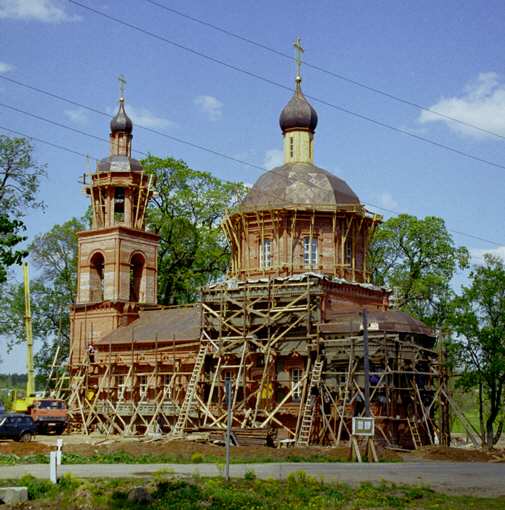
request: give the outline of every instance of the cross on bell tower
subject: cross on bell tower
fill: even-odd
[[[302,60],[302,56],[304,52],[304,49],[301,44],[301,39],[302,38],[298,37],[297,38],[293,44],[295,51],[296,74],[296,82],[298,83],[302,81],[301,72],[301,66],[303,62]]]
[[[123,74],[120,74],[118,77],[119,86],[120,92],[120,98],[124,98],[125,96],[124,91],[125,93],[125,87],[127,82]]]

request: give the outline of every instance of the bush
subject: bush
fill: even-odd
[[[28,496],[30,500],[53,496],[58,492],[58,486],[47,480],[35,478],[34,476],[30,475],[24,475],[20,480],[20,486],[27,486]]]
[[[254,470],[246,470],[244,475],[244,479],[250,481],[252,481],[256,479],[257,478],[256,474]]]
[[[199,452],[196,452],[192,454],[191,458],[191,462],[194,463],[202,463],[204,459],[203,455]]]

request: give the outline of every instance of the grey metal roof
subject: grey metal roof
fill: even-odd
[[[140,172],[144,169],[141,164],[138,160],[131,158],[125,155],[115,155],[107,157],[101,160],[97,163],[97,172],[125,172],[136,171]]]
[[[120,327],[110,333],[101,339],[97,344],[140,343],[150,343],[166,341],[197,340],[200,338],[200,305],[192,306],[142,311],[138,319],[127,326]]]
[[[432,338],[435,337],[434,331],[422,322],[416,319],[404,312],[396,310],[388,310],[386,311],[368,311],[368,320],[371,332],[375,331],[395,333],[410,333],[417,334]],[[326,322],[319,325],[321,333],[333,333],[342,334],[359,332],[362,323],[362,319],[360,311],[348,313],[340,313],[338,304],[332,304],[326,311]]]
[[[295,162],[282,165],[265,173],[258,179],[241,204],[242,209],[254,208],[274,208],[299,205],[310,206],[326,205],[333,206],[337,205],[360,204],[359,199],[346,182],[329,172],[310,163],[299,163]]]

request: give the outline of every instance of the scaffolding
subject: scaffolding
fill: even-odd
[[[319,445],[338,446],[351,439],[351,419],[364,413],[363,337],[357,313],[333,314],[330,320],[325,320],[324,302],[339,284],[311,272],[294,277],[240,281],[230,280],[205,289],[200,303],[201,323],[199,340],[191,342],[153,340],[154,346],[140,348],[131,337],[130,351],[101,347],[95,362],[85,361],[72,369],[68,402],[74,423],[86,434],[94,430],[107,434],[149,434],[163,431],[175,439],[189,432],[224,430],[226,419],[225,381],[231,380],[233,389],[232,411],[233,427],[245,433],[273,436],[298,446]],[[440,425],[435,409],[448,405],[448,393],[433,338],[409,332],[387,331],[372,322],[369,333],[370,387],[370,412],[375,421],[376,440],[388,447],[414,448],[443,441],[447,436],[446,424]]]

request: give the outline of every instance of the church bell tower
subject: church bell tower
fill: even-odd
[[[159,236],[145,229],[146,208],[153,192],[154,176],[146,175],[140,162],[131,157],[133,123],[126,113],[124,95],[124,80],[120,79],[122,85],[118,111],[110,122],[110,155],[99,161],[89,183],[85,184],[84,192],[90,197],[92,216],[92,229],[78,233],[78,274],[76,303],[71,309],[71,364],[80,363],[85,357],[89,344],[94,343],[119,326],[126,325],[137,318],[140,305],[155,305],[157,301],[157,255]]]

